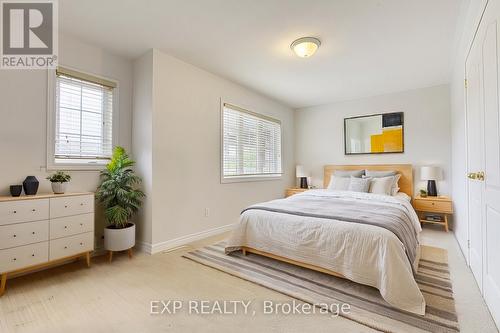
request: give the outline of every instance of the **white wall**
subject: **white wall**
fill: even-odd
[[[9,185],[22,183],[26,176],[33,175],[37,177],[40,182],[39,193],[51,192],[50,182],[44,179],[50,173],[46,173],[46,141],[47,97],[47,70],[0,70],[0,156],[2,157],[0,169],[0,194],[9,196]],[[131,62],[108,53],[101,49],[85,43],[69,36],[59,35],[59,60],[60,64],[115,79],[119,82],[119,143],[127,149],[131,148],[131,117],[132,69]],[[68,191],[94,191],[98,184],[98,171],[75,172],[71,171],[72,180],[69,185]],[[96,231],[97,240],[101,239],[103,224],[102,218],[98,217]]]
[[[454,213],[454,233],[463,252],[468,262],[468,227],[467,177],[466,127],[465,92],[464,82],[465,76],[465,62],[469,48],[472,42],[474,34],[486,2],[486,0],[469,0],[468,5],[463,10],[463,16],[461,26],[462,30],[458,38],[456,51],[454,53],[454,61],[452,77],[450,85],[451,99],[452,172]]]
[[[306,108],[297,110],[295,119],[296,137],[295,155],[297,164],[304,164],[312,173],[312,181],[314,186],[323,187],[323,165],[328,164],[374,164],[397,163],[412,163],[415,168],[415,191],[426,187],[426,183],[419,180],[418,166],[430,164],[442,166],[444,172],[444,180],[439,182],[438,191],[443,194],[449,194],[451,190],[451,179],[450,168],[451,152],[449,89],[447,85],[438,86],[361,99],[342,102]],[[405,153],[399,154],[363,155],[349,156],[344,155],[343,121],[345,117],[404,111],[404,135]]]
[[[135,169],[137,173],[142,179],[142,189],[148,195],[144,201],[141,209],[135,218],[137,225],[137,239],[141,242],[149,244],[152,242],[152,238],[153,232],[151,223],[139,223],[142,221],[152,221],[152,199],[149,194],[152,193],[153,175],[152,171],[153,151],[153,88],[153,52],[152,50],[133,62],[133,78],[134,82],[133,93],[133,117],[132,136],[134,139],[132,143],[133,154],[136,161],[136,165]]]
[[[178,240],[199,233],[223,227],[237,222],[240,211],[249,204],[277,198],[283,197],[285,188],[294,182],[294,114],[291,109],[248,89],[158,51],[154,49],[152,62],[153,82],[153,161],[151,169],[153,182],[151,192],[147,193],[152,205],[152,222],[144,218],[140,223],[151,224],[153,251],[166,248],[178,244]],[[283,141],[284,174],[281,180],[220,184],[220,98],[236,105],[277,118],[282,121]],[[143,133],[134,130],[134,147]],[[205,208],[209,208],[209,217],[205,216]],[[145,244],[146,250],[152,244]]]

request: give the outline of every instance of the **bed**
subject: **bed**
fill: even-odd
[[[283,199],[275,200],[250,206],[241,213],[239,223],[227,240],[225,249],[227,254],[238,251],[254,253],[347,279],[377,288],[388,303],[396,308],[421,315],[425,314],[425,301],[414,278],[420,254],[419,237],[421,230],[419,220],[411,204],[413,193],[413,179],[412,166],[404,164],[393,164],[389,165],[328,165],[324,167],[324,185],[326,189],[333,174],[340,170],[374,170],[381,171],[396,170],[401,176],[399,183],[399,192],[407,194],[393,196],[349,191],[311,190]]]

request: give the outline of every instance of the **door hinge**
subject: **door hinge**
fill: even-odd
[[[467,79],[464,79],[464,87],[467,88]]]

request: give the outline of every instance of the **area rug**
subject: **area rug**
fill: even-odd
[[[356,283],[347,280],[254,254],[243,255],[240,251],[227,256],[224,252],[224,243],[222,242],[184,254],[183,257],[266,287],[305,302],[313,304],[350,304],[350,312],[339,314],[346,318],[383,332],[459,332],[459,329],[447,260],[447,251],[440,248],[422,246],[420,264],[415,278],[426,301],[426,314],[421,316],[396,309],[389,305],[380,295],[377,289]]]

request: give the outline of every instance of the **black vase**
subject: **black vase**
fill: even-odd
[[[24,180],[23,185],[24,191],[26,195],[34,195],[37,193],[39,185],[39,182],[35,176],[29,176]]]
[[[22,185],[12,185],[11,184],[10,189],[11,196],[15,197],[19,197],[21,194],[23,187]]]

